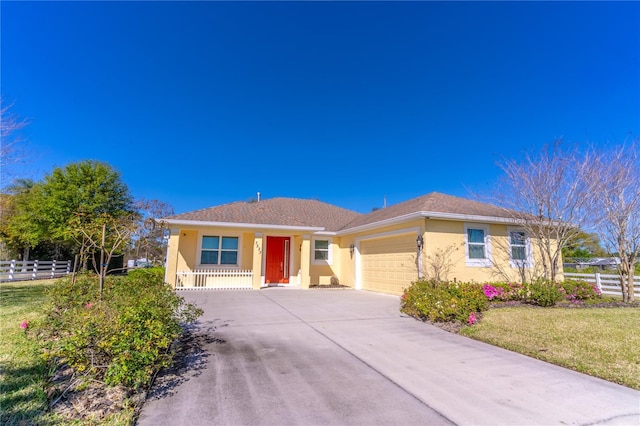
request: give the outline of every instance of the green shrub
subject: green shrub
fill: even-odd
[[[427,319],[434,322],[445,322],[450,321],[469,322],[473,314],[486,310],[488,306],[488,299],[484,296],[482,285],[470,283],[437,283],[433,281],[420,280],[413,283],[405,292],[402,298],[402,311],[412,316],[422,319]]]
[[[540,279],[526,285],[527,293],[525,302],[545,307],[553,306],[558,302],[564,299],[564,293],[559,289],[561,288],[558,284],[551,281]]]
[[[183,324],[194,321],[203,311],[188,303],[163,282],[163,272],[150,269],[135,271],[125,277],[107,277],[102,301],[98,297],[98,279],[94,276],[80,276],[74,285],[69,278],[61,280],[51,289],[50,296],[51,303],[43,327],[43,335],[51,340],[51,356],[61,358],[77,371],[83,372],[110,385],[122,385],[132,388],[146,385],[157,370],[170,364],[172,356],[169,350],[172,342],[181,334]]]

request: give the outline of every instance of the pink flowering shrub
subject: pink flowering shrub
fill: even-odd
[[[583,281],[574,281],[568,280],[563,283],[557,283],[541,279],[533,282],[524,284],[515,282],[501,283],[486,283],[482,284],[450,282],[439,283],[434,281],[420,280],[413,283],[404,293],[401,298],[401,310],[409,315],[425,320],[436,322],[443,322],[454,321],[471,325],[477,322],[481,313],[489,308],[489,302],[497,302],[518,301],[544,307],[553,306],[563,300],[575,302],[600,297],[600,293],[595,286]]]
[[[601,297],[601,292],[595,284],[592,284],[582,280],[573,280],[567,279],[560,286],[561,291],[568,301],[575,301],[595,299]]]
[[[492,300],[495,298],[502,299],[504,292],[504,291],[502,287],[496,287],[490,284],[484,284],[483,287],[483,291],[484,295],[490,300]]]
[[[483,286],[483,291],[486,297],[491,301],[503,301],[522,300],[526,293],[526,289],[524,285],[516,282],[501,283],[485,283]]]
[[[22,329],[26,331],[28,329],[29,325],[28,321],[25,320],[21,322],[20,327]]]

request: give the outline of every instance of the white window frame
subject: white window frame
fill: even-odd
[[[507,227],[507,235],[509,251],[509,260],[511,268],[523,268],[521,267],[529,268],[533,266],[533,258],[531,240],[528,234],[524,229],[515,227]],[[525,241],[524,245],[525,249],[525,260],[513,259],[512,255],[513,253],[512,249],[511,234],[511,233],[515,232],[525,233]]]
[[[332,238],[328,237],[313,237],[311,243],[311,263],[315,265],[332,265],[333,251],[333,247]],[[328,241],[328,252],[326,260],[316,260],[315,256],[316,250],[316,246],[315,248],[316,241]]]
[[[491,267],[493,266],[491,245],[490,226],[486,224],[465,223],[464,228],[464,239],[465,251],[466,265],[470,267]],[[470,229],[482,230],[484,233],[484,243],[485,259],[474,259],[469,257],[469,251],[468,230]]]
[[[199,268],[204,268],[228,269],[239,268],[241,264],[242,243],[242,239],[240,234],[217,232],[201,232],[198,236],[197,264]],[[238,238],[237,259],[236,264],[223,264],[219,263],[215,264],[206,263],[202,263],[202,254],[203,250],[202,245],[204,237],[220,237],[220,246],[218,249],[218,263],[221,259],[222,243],[222,237]]]

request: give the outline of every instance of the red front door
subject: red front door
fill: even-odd
[[[272,283],[289,283],[289,253],[290,237],[273,237],[267,236],[265,275],[265,281],[267,284]]]

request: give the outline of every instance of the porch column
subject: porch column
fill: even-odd
[[[254,233],[253,250],[253,257],[252,268],[253,274],[252,285],[253,289],[259,290],[261,287],[261,275],[263,247],[263,233]]]
[[[300,265],[301,273],[301,280],[300,287],[304,289],[308,289],[310,285],[310,264],[311,260],[310,245],[310,235],[303,235],[301,251]]]
[[[165,266],[165,282],[171,285],[171,287],[175,289],[176,285],[176,275],[178,267],[179,249],[180,231],[179,229],[171,228],[169,233],[169,237],[167,251]]]

